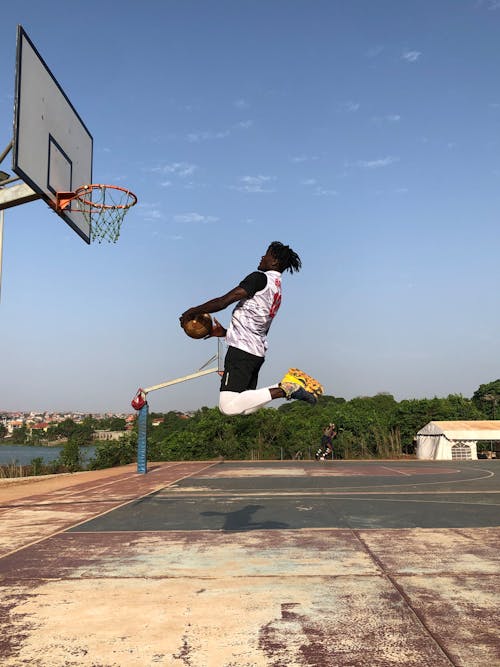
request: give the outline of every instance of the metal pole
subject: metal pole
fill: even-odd
[[[201,369],[194,373],[168,381],[143,389],[139,389],[137,394],[132,402],[132,406],[138,410],[138,432],[137,455],[137,472],[143,474],[147,474],[147,429],[148,407],[146,400],[140,409],[134,404],[137,399],[144,400],[149,392],[170,386],[216,372],[220,373],[220,369],[223,368],[223,347],[218,338],[218,349],[217,354],[206,362]],[[205,369],[205,366],[212,362],[217,356],[218,362],[217,367]]]
[[[0,165],[13,147],[14,143],[14,140],[11,140],[11,141],[5,149],[0,155]]]
[[[2,269],[3,241],[3,237],[4,217],[4,213],[3,209],[1,210],[0,211],[0,302],[1,300],[1,296],[2,276]]]
[[[142,389],[146,394],[150,392],[192,379],[206,375],[211,373],[218,372],[218,368],[212,368],[200,371],[172,380],[165,382],[149,387]]]
[[[147,428],[148,408],[148,404],[146,401],[145,403],[139,412],[138,419],[138,437],[137,460],[137,472],[141,474],[147,474]]]

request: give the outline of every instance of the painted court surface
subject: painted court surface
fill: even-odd
[[[230,463],[183,462],[150,464],[148,475],[137,475],[135,466],[65,476],[24,484],[0,483],[0,664],[4,667],[129,667],[169,666],[190,667],[448,667],[500,667],[500,461],[451,462],[367,461]]]

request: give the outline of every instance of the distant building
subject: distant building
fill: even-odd
[[[33,431],[42,431],[46,434],[50,425],[51,424],[44,422],[40,422],[42,423],[37,423],[27,428],[27,432],[31,437],[33,435]]]
[[[500,420],[475,420],[471,421],[432,421],[417,432],[417,458],[421,459],[442,460],[474,460],[478,459],[477,443],[486,441],[490,443],[490,451],[494,452],[493,443],[495,443],[495,451],[500,441]]]
[[[95,430],[93,436],[93,438],[97,440],[110,441],[114,441],[118,440],[125,435],[126,432],[122,430],[121,431],[101,430]]]

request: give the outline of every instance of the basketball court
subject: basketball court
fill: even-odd
[[[444,666],[489,667],[500,664],[499,610],[500,576],[500,480],[496,462],[347,461],[283,462],[177,462],[150,464],[149,474],[138,474],[132,466],[95,473],[81,473],[61,479],[61,487],[44,493],[41,482],[8,490],[0,485],[2,533],[0,539],[0,615],[2,619],[1,664],[9,667],[24,664],[101,666],[188,665],[192,667],[307,666]]]

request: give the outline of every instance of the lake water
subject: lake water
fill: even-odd
[[[0,465],[8,465],[14,463],[21,465],[29,465],[34,458],[42,458],[44,462],[49,463],[57,459],[63,447],[18,446],[6,445],[0,444]],[[94,456],[95,449],[94,445],[89,447],[81,447],[80,452],[85,461],[87,461]]]

